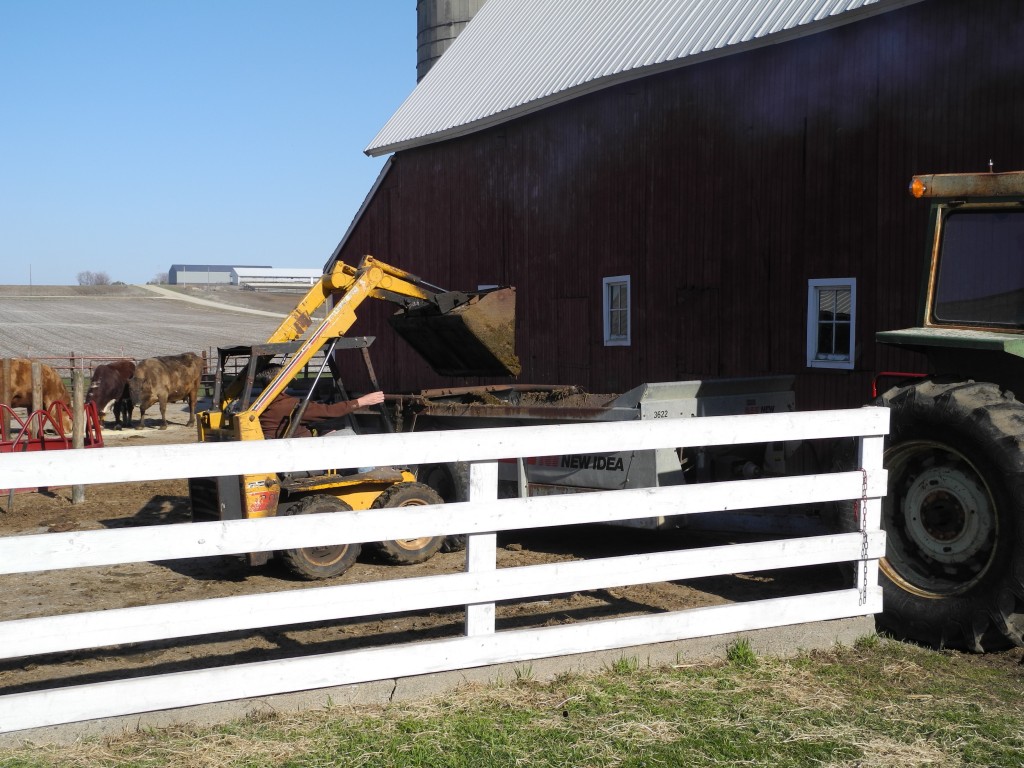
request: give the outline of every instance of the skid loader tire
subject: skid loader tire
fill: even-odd
[[[459,502],[468,500],[468,480],[469,468],[467,464],[463,462],[419,465],[416,469],[416,476],[417,480],[429,486],[447,503]],[[451,534],[446,536],[440,551],[446,553],[465,551],[467,544],[467,536],[463,534]]]
[[[880,625],[897,636],[932,645],[980,652],[1024,645],[1024,456],[1019,441],[1024,434],[1024,405],[992,383],[942,382],[932,380],[891,388],[878,401],[891,409],[891,424],[884,461],[889,473],[888,494],[882,504],[882,526],[887,534],[886,556],[879,565],[884,598],[884,612],[879,618]]]
[[[361,545],[357,543],[283,550],[278,552],[277,556],[283,566],[293,575],[306,580],[318,580],[336,577],[346,572],[356,561],[361,551]],[[327,495],[311,495],[303,498],[291,505],[284,511],[284,515],[295,515],[347,511],[351,511],[352,507],[340,499]]]
[[[445,540],[445,536],[436,536],[378,542],[370,545],[382,559],[389,563],[399,565],[409,565],[424,562],[438,552]],[[415,482],[403,482],[392,485],[377,497],[371,506],[372,509],[432,505],[445,503],[440,495],[427,485]]]
[[[446,553],[450,553],[466,551],[468,543],[468,536],[465,534],[454,534],[446,536],[442,545],[440,551]]]

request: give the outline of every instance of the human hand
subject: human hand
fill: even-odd
[[[356,401],[359,407],[363,407],[371,405],[376,405],[384,402],[385,397],[383,391],[376,391],[360,396]]]

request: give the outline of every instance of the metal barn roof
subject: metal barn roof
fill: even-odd
[[[208,270],[221,271],[229,271],[237,267],[254,268],[269,268],[263,265],[247,265],[223,264],[219,265],[207,264],[172,264],[169,270],[176,271],[204,271]]]
[[[806,35],[913,4],[923,0],[489,0],[364,150],[371,157],[474,132],[617,83]]]

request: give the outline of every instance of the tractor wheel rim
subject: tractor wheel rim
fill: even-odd
[[[982,549],[990,536],[993,522],[991,504],[983,487],[979,486],[976,478],[958,469],[945,467],[932,467],[919,475],[907,493],[905,505],[909,528],[914,539],[926,554],[939,562],[955,563],[977,555]]]
[[[960,452],[937,441],[920,440],[902,443],[886,451],[885,464],[889,471],[890,489],[883,506],[883,522],[888,534],[887,555],[879,564],[885,575],[906,591],[925,597],[956,595],[967,591],[983,578],[992,563],[999,531],[996,504],[984,479],[972,462]]]

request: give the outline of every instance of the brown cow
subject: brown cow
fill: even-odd
[[[135,372],[136,364],[133,360],[122,359],[96,366],[91,376],[90,385],[85,397],[85,403],[94,402],[101,417],[108,405],[112,402],[116,430],[120,430],[123,424],[130,427],[132,406],[129,383]]]
[[[11,379],[7,388],[10,399],[7,405],[13,408],[22,407],[32,411],[32,360],[24,358],[10,358]],[[42,375],[42,409],[49,410],[51,405],[56,402],[64,403],[70,411],[71,399],[63,381],[57,372],[49,366],[40,363]],[[62,426],[65,437],[72,434],[72,421],[69,415],[64,415]],[[0,392],[4,391],[3,368],[0,363]]]
[[[147,358],[138,363],[133,377],[129,382],[132,404],[140,408],[140,427],[145,427],[144,412],[155,403],[159,403],[162,423],[160,429],[167,429],[166,408],[168,402],[189,401],[189,417],[186,427],[195,424],[195,412],[204,360],[198,354],[187,352],[178,355]],[[130,424],[132,414],[130,410],[127,418]]]

